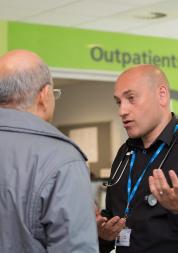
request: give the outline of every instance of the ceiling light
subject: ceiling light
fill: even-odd
[[[166,17],[168,15],[166,13],[158,12],[151,12],[147,15],[143,16],[140,15],[138,16],[139,15],[135,16],[135,17],[139,19],[157,19]]]

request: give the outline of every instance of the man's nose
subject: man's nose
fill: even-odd
[[[126,102],[122,102],[119,107],[119,109],[118,113],[121,118],[128,114],[128,107]]]

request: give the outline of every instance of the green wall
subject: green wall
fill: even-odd
[[[134,64],[145,63],[151,63],[156,64],[162,68],[167,73],[170,83],[172,89],[178,90],[177,79],[178,81],[178,40],[142,36],[130,35],[118,33],[94,31],[53,26],[29,24],[23,23],[9,22],[8,27],[8,49],[23,48],[35,51],[43,57],[50,66],[56,67],[92,70],[111,71],[118,71],[118,73],[124,69]]]
[[[1,37],[0,42],[0,55],[5,54],[3,53],[7,52],[8,48],[7,43],[7,39],[8,23],[6,22],[0,22],[0,39]]]
[[[178,99],[178,40],[154,37],[141,36],[124,34],[120,33],[104,32],[61,27],[13,22],[0,22],[0,31],[1,35],[0,48],[0,54],[12,49],[22,48],[31,50],[37,53],[45,60],[48,65],[52,67],[72,69],[107,71],[116,72],[120,73],[124,69],[134,64],[145,63],[152,63],[158,65],[167,74],[170,84],[171,90],[175,92],[174,98]],[[174,110],[178,113],[178,103],[175,99],[172,104]]]

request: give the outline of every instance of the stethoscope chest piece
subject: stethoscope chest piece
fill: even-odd
[[[152,195],[154,194],[150,194],[146,196],[145,195],[145,199],[149,206],[154,207],[157,203],[158,202],[157,199]]]

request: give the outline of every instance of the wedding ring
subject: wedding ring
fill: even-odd
[[[160,191],[159,194],[162,195],[163,195],[163,191]]]

